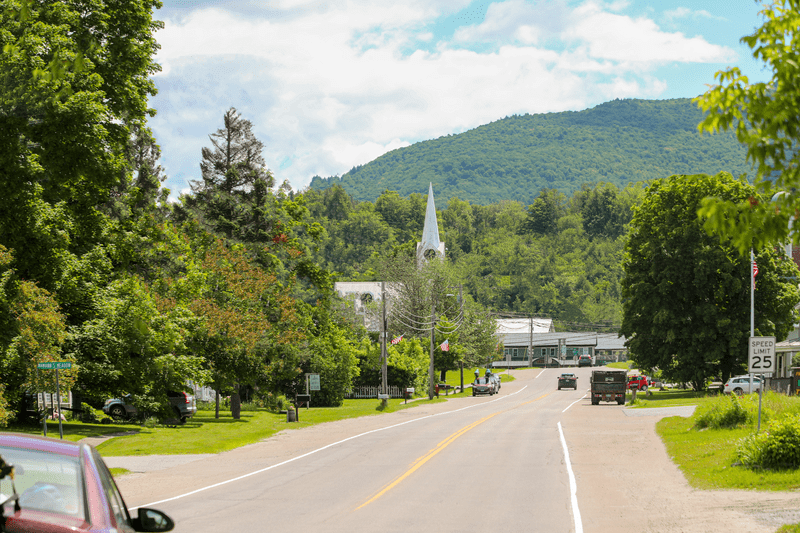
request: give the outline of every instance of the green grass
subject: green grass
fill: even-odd
[[[695,415],[689,418],[679,417],[664,418],[656,424],[656,430],[662,439],[671,458],[681,469],[692,486],[701,489],[748,489],[770,491],[800,490],[800,470],[787,470],[773,471],[762,469],[756,470],[737,465],[736,448],[738,441],[756,431],[756,422],[734,429],[696,429],[695,424],[698,414],[725,401],[724,397],[713,395],[690,397],[696,393],[670,391],[643,401],[647,407],[694,404],[698,406]],[[777,417],[800,410],[800,398],[792,398],[772,393],[766,393],[763,398],[761,431],[765,430],[766,421],[770,416]],[[757,409],[758,395],[746,395],[741,399],[753,409]]]
[[[610,368],[623,369],[627,370],[631,368],[631,363],[626,361],[627,362],[618,362],[608,363],[606,366]]]
[[[109,468],[109,469],[111,473],[115,478],[122,475],[128,474],[131,472],[130,471],[124,468]]]
[[[712,398],[717,396],[702,392],[697,392],[687,389],[670,389],[662,391],[652,387],[648,390],[653,394],[649,396],[643,391],[637,392],[637,402],[634,407],[639,408],[652,408],[697,405],[706,398]],[[630,397],[630,390],[627,395]]]
[[[384,410],[378,400],[345,400],[343,406],[336,408],[301,408],[298,413],[300,422],[288,424],[285,414],[277,414],[263,410],[242,412],[240,420],[234,420],[228,412],[221,412],[219,419],[214,418],[214,411],[200,411],[184,425],[173,427],[140,428],[136,435],[117,437],[100,444],[97,448],[105,456],[167,454],[218,453],[263,440],[284,429],[297,429],[326,422],[392,412],[427,403],[436,403],[446,401],[443,396],[432,400],[420,399],[407,403],[400,399],[389,399]]]
[[[112,424],[108,425],[94,424],[87,424],[69,421],[61,423],[64,435],[64,439],[75,442],[87,437],[97,437],[121,432],[138,431],[142,429],[140,426],[131,424]],[[0,428],[0,431],[22,433],[36,435],[43,435],[42,425],[26,425],[12,424],[5,428]],[[47,437],[60,438],[58,422],[49,422],[47,425]]]

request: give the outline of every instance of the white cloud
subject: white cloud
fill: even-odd
[[[701,19],[701,18],[720,21],[725,21],[726,17],[716,16],[705,10],[694,10],[684,7],[679,7],[672,10],[665,11],[664,16],[667,20],[672,21],[680,19]]]
[[[408,0],[383,3],[361,0],[332,4],[308,0],[283,0],[269,5],[274,15],[246,16],[212,6],[173,16],[156,36],[162,47],[157,59],[165,69],[156,79],[160,92],[151,102],[160,114],[151,122],[163,149],[172,189],[181,190],[181,181],[199,178],[200,149],[208,143],[208,135],[221,126],[222,113],[233,105],[254,124],[254,132],[265,144],[265,158],[280,182],[287,178],[299,189],[314,175],[341,174],[390,150],[422,140],[472,128],[510,114],[580,109],[616,97],[656,97],[665,90],[665,83],[649,74],[659,65],[671,62],[718,62],[732,58],[732,51],[699,38],[662,31],[652,20],[621,15],[625,2],[604,5],[588,1],[574,9],[558,0],[533,5],[522,0],[496,1],[489,6],[482,23],[458,29],[453,35],[438,33],[433,23],[468,6],[467,0]]]

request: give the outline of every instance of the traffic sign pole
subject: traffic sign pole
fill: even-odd
[[[61,414],[60,388],[59,381],[59,371],[56,367],[56,385],[57,389],[56,393],[57,411],[59,430],[60,439],[64,440],[63,439],[63,430]]]

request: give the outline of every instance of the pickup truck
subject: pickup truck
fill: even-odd
[[[590,390],[591,401],[593,405],[598,405],[600,401],[615,401],[622,406],[625,402],[627,376],[625,371],[596,370],[592,372]]]

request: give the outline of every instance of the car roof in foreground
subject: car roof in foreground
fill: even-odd
[[[7,447],[43,451],[73,457],[79,457],[80,445],[74,442],[55,439],[41,436],[15,433],[0,433],[0,447]]]

